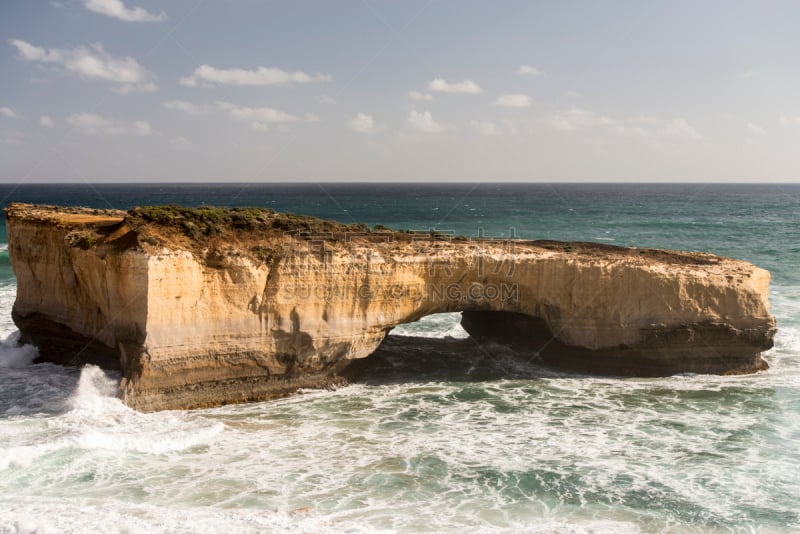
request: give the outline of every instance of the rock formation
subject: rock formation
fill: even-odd
[[[771,347],[776,325],[768,310],[769,273],[746,262],[707,254],[543,241],[477,240],[432,233],[391,232],[256,209],[149,207],[124,212],[14,204],[6,209],[10,253],[19,288],[12,315],[25,340],[38,345],[42,359],[73,364],[92,362],[122,370],[120,397],[131,407],[144,411],[200,407],[272,398],[303,388],[339,383],[342,372],[353,360],[370,356],[393,327],[438,312],[463,312],[462,324],[473,336],[524,346],[551,362],[587,371],[631,375],[663,375],[680,372],[723,373],[753,372],[766,367],[760,353]]]

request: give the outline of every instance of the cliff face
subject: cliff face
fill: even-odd
[[[353,360],[372,354],[392,327],[438,312],[464,311],[462,324],[471,334],[524,345],[549,361],[592,371],[647,375],[681,372],[751,372],[765,367],[759,353],[771,347],[776,324],[768,309],[769,272],[745,262],[706,254],[620,248],[592,244],[451,239],[446,236],[383,232],[258,210],[133,210],[131,214],[17,205],[7,208],[10,257],[19,282],[13,317],[26,339],[37,343],[45,359],[73,363],[88,361],[120,366],[124,374],[120,395],[128,405],[143,410],[187,408],[271,398],[299,388],[336,383],[340,372]]]

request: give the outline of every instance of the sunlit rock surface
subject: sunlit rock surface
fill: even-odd
[[[10,256],[19,284],[13,314],[26,342],[37,343],[43,360],[70,364],[95,363],[122,370],[121,397],[130,406],[142,410],[183,409],[274,398],[307,387],[335,386],[351,361],[371,355],[393,327],[438,312],[463,312],[462,326],[476,339],[515,345],[552,364],[590,372],[648,376],[683,372],[746,373],[766,368],[760,353],[771,347],[776,327],[768,305],[769,273],[746,262],[707,254],[617,247],[588,243],[465,239],[439,234],[383,231],[258,209],[151,207],[122,212],[14,204],[6,209]]]

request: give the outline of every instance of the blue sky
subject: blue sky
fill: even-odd
[[[35,0],[0,3],[0,182],[281,181],[797,181],[800,164],[800,31],[800,5],[795,2],[597,2],[351,1],[285,2],[258,0]]]

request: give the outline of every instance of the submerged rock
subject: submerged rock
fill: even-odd
[[[94,363],[122,370],[121,397],[129,406],[144,411],[201,407],[274,398],[302,388],[336,385],[352,361],[372,355],[392,327],[438,312],[463,312],[462,326],[475,338],[514,345],[544,361],[584,371],[631,375],[663,375],[682,372],[745,373],[766,368],[760,353],[771,347],[776,327],[768,305],[769,273],[746,262],[707,254],[545,241],[464,239],[436,233],[393,232],[258,209],[148,207],[125,212],[13,204],[6,209],[10,256],[19,285],[13,315],[25,341],[37,344],[43,360],[70,364]]]

